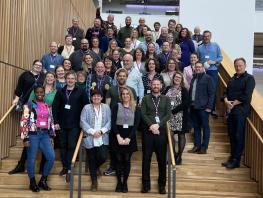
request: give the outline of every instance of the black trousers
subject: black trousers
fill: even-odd
[[[241,157],[243,152],[245,141],[245,132],[246,116],[241,114],[235,115],[229,114],[227,121],[228,127],[228,133],[230,142],[231,150],[231,158],[234,159],[238,160],[240,162]]]
[[[74,152],[79,136],[80,132],[80,128],[73,128],[69,129],[62,129],[60,132],[60,137],[59,135],[60,141],[60,143],[61,159],[63,167],[69,169],[67,170],[71,170],[71,162]]]
[[[108,150],[106,145],[103,145],[99,147],[94,147],[90,149],[87,149],[87,154],[89,169],[90,174],[92,181],[98,180],[97,179],[97,171],[100,166],[105,162],[107,158],[107,154]]]
[[[161,135],[155,135],[151,133],[153,132],[146,130],[144,130],[144,132],[142,136],[142,148],[143,152],[142,171],[142,181],[143,185],[151,187],[150,186],[150,167],[151,163],[152,153],[155,152],[157,158],[158,164],[158,169],[159,173],[158,182],[159,186],[165,186],[166,184],[166,163],[167,143],[167,137],[165,132],[163,131],[159,134]]]
[[[131,167],[131,159],[132,153],[117,153],[116,155],[117,163],[116,170],[116,174],[118,181],[119,182],[121,182],[123,176],[123,183],[127,183],[127,180],[129,176]]]
[[[109,146],[110,162],[110,167],[114,170],[116,170],[116,166],[117,162],[116,155],[113,150],[112,147],[113,142],[116,135],[114,132],[110,131],[109,138]]]

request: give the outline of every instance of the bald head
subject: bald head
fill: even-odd
[[[198,34],[199,35],[201,31],[199,26],[196,26],[194,29],[194,34]]]
[[[82,39],[81,42],[80,48],[85,51],[89,48],[89,43],[87,39]]]
[[[50,51],[53,55],[54,54],[57,52],[58,48],[57,43],[54,41],[52,41],[49,46],[50,47]]]

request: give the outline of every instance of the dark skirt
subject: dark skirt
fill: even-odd
[[[130,142],[129,145],[119,145],[116,135],[114,133],[114,137],[112,139],[112,148],[115,154],[116,153],[132,153],[138,150],[137,147],[136,135],[135,135],[132,137]],[[120,136],[125,139],[125,138],[129,137],[130,132],[132,128],[132,127],[127,128],[123,128],[123,126],[117,125],[117,127],[120,132]]]

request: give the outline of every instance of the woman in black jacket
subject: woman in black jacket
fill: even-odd
[[[172,115],[173,115],[170,121],[171,129],[172,130],[174,134],[178,134],[178,153],[176,153],[176,164],[181,166],[182,162],[182,153],[183,153],[186,141],[185,134],[188,130],[188,118],[189,98],[187,89],[184,86],[184,81],[182,72],[176,71],[172,79],[172,86],[168,86],[165,92],[165,95],[169,97],[171,101],[172,111]]]

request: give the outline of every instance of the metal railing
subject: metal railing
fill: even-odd
[[[73,198],[74,190],[74,172],[75,164],[77,159],[78,153],[79,155],[79,159],[78,182],[78,198],[82,197],[81,196],[81,185],[82,167],[83,149],[83,136],[84,134],[82,130],[79,136],[77,144],[72,158],[71,165],[70,183],[70,198]]]
[[[168,198],[175,198],[176,196],[176,166],[174,154],[174,148],[173,144],[171,131],[170,124],[171,123],[167,122],[167,127],[168,145]]]

